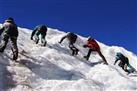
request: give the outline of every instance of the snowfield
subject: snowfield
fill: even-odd
[[[31,39],[30,41],[31,30],[23,28],[19,28],[18,46],[19,50],[19,60],[24,64],[18,64],[13,63],[10,59],[12,55],[11,49],[9,44],[4,52],[5,53],[0,53],[0,91],[137,91],[137,75],[127,75],[127,73],[122,70],[119,66],[113,64],[115,60],[116,51],[117,52],[121,52],[130,59],[129,60],[129,61],[132,66],[137,70],[137,55],[134,54],[121,47],[113,46],[108,46],[102,43],[98,42],[101,47],[101,50],[103,54],[106,58],[109,64],[110,65],[105,65],[101,63],[103,61],[102,60],[96,52],[92,53],[90,58],[88,62],[83,59],[83,56],[87,54],[88,49],[86,49],[82,47],[85,42],[86,42],[86,38],[79,36],[75,45],[80,51],[78,55],[76,56],[72,56],[70,51],[68,47],[68,43],[66,39],[60,44],[58,43],[61,38],[66,33],[55,29],[48,28],[48,32],[46,37],[47,43],[48,43],[46,47],[42,47],[39,42],[37,46]]]

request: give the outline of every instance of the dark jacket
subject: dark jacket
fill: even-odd
[[[66,37],[69,41],[71,45],[72,44],[76,42],[77,36],[76,34],[72,33],[68,32],[70,33],[66,33],[68,34],[61,38],[63,39],[60,40],[60,44]]]
[[[4,35],[11,37],[18,37],[18,30],[16,24],[13,22],[6,21],[3,25],[3,26],[0,31],[3,31],[3,36],[6,36]]]
[[[35,34],[37,32],[39,32],[41,34],[46,35],[47,31],[47,27],[44,25],[38,25],[40,26],[36,26],[34,29],[34,30],[31,35],[31,39]]]

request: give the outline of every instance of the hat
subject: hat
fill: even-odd
[[[86,39],[89,40],[93,39],[94,38],[90,36]]]
[[[11,17],[10,17],[6,20],[4,21],[8,22],[14,22],[14,19]]]
[[[118,52],[117,51],[116,56],[122,56],[124,55],[120,52]]]

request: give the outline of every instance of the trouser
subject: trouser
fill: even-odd
[[[89,60],[89,56],[90,58],[91,52],[94,50],[90,49],[89,50],[87,56],[83,56],[87,59],[85,60]]]
[[[41,43],[44,45],[42,46],[46,46],[46,42],[45,38],[46,34],[42,34],[39,32],[37,32],[35,36],[35,41],[37,45],[39,41],[39,35],[41,35]]]
[[[16,60],[18,57],[18,52],[17,41],[17,37],[12,37],[5,35],[4,36],[2,40],[2,43],[0,45],[0,52],[3,52],[5,49],[7,45],[9,38],[11,42],[11,47],[13,54],[13,60]]]
[[[118,65],[123,69],[124,69],[124,68],[125,62],[124,64],[121,60]]]
[[[72,55],[77,55],[79,51],[71,42],[69,45],[69,47],[72,51]]]
[[[105,58],[101,52],[102,51],[97,51],[100,56],[103,60],[105,64],[108,64]]]
[[[96,51],[102,59],[103,59],[104,63],[107,64],[108,64],[105,58],[101,52],[102,51]],[[87,56],[84,56],[88,61],[91,54],[92,51],[94,51],[96,50],[90,49],[89,50]]]

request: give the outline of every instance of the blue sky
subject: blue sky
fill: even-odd
[[[136,20],[136,0],[0,0],[0,20],[1,24],[6,18],[10,16],[14,18],[18,26],[32,29],[37,25],[42,24],[46,24],[48,27],[55,28],[59,29],[63,31],[71,31],[86,37],[90,35],[92,36],[99,41],[104,43],[108,45],[114,45],[121,46],[125,48],[130,51],[135,52],[133,53],[137,54],[137,39]]]

